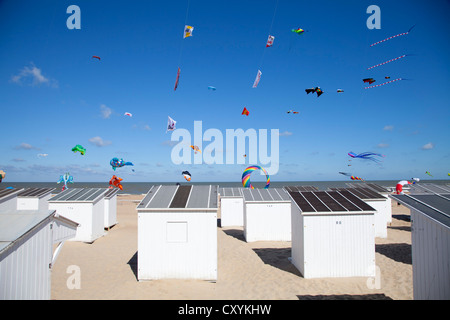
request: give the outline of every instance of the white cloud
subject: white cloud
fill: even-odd
[[[39,150],[39,148],[33,146],[27,143],[22,143],[18,146],[15,146],[14,149],[19,150],[30,150],[32,149]]]
[[[151,130],[151,127],[149,125],[145,125],[144,128],[144,130]]]
[[[89,142],[90,142],[99,147],[107,146],[108,145],[112,144],[112,142],[111,141],[103,140],[101,137],[97,136],[90,139],[89,138]]]
[[[380,143],[376,146],[379,148],[385,148],[389,147],[389,144],[385,143]]]
[[[102,118],[106,119],[110,118],[110,117],[112,113],[112,109],[111,109],[105,105],[103,103],[100,107],[101,112],[102,116]]]
[[[48,155],[49,154],[39,153],[41,154],[37,154],[37,156],[38,158],[47,157]]]
[[[280,131],[279,136],[290,136],[294,133],[287,131],[283,131],[285,132],[281,132]]]
[[[423,145],[421,149],[424,150],[430,150],[434,148],[434,144],[430,142],[426,144],[424,145]]]
[[[34,86],[45,84],[54,87],[58,87],[57,81],[46,77],[43,75],[41,69],[37,68],[33,63],[30,67],[26,66],[21,70],[18,74],[11,77],[11,82],[19,84],[24,84]]]
[[[392,125],[388,125],[384,126],[383,130],[388,131],[392,131],[394,128],[394,126]]]

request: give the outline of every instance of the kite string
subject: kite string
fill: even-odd
[[[271,35],[271,33],[275,18],[278,5],[279,0],[277,0],[276,5],[275,7],[273,16],[269,30],[269,35]],[[259,67],[260,70],[261,68],[264,56],[266,50],[264,50],[260,60]]]
[[[180,51],[178,63],[178,66],[180,66],[181,62],[183,47],[184,39],[181,40]],[[183,26],[183,29],[186,26],[188,18],[190,4],[190,0],[188,0],[187,10],[186,11],[185,22]],[[184,30],[183,31],[184,33]]]

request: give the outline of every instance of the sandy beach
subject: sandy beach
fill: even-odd
[[[242,228],[218,228],[218,278],[217,282],[172,279],[138,282],[137,277],[137,215],[136,206],[144,195],[120,195],[117,199],[117,216],[118,224],[111,228],[105,235],[91,244],[66,241],[52,269],[52,287],[51,298],[56,300],[99,299],[121,299],[196,300],[200,299],[215,300],[288,300],[337,299],[378,299],[413,300],[410,217],[409,209],[392,201],[392,222],[388,229],[388,237],[384,239],[376,238],[376,264],[380,271],[378,280],[363,277],[339,278],[304,279],[299,272],[289,261],[291,253],[291,242],[262,241],[249,243],[245,242]],[[71,276],[70,266],[78,266],[80,273],[80,288],[71,289],[66,285]]]

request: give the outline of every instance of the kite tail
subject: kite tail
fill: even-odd
[[[372,66],[366,69],[369,70],[386,64],[403,58],[407,56],[410,56],[410,54],[406,54],[404,55],[403,55],[393,59],[391,59],[382,63]]]
[[[411,32],[411,30],[417,25],[413,25],[408,31],[407,33]]]
[[[129,165],[134,166],[133,163],[129,162],[127,162],[123,165]]]

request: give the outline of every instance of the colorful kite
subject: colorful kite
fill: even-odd
[[[390,76],[385,76],[385,79],[390,79]]]
[[[403,80],[405,79],[400,78],[396,78],[398,79],[391,80],[377,85],[366,87],[364,87],[364,89],[368,89],[377,87],[392,83],[398,81]]]
[[[396,185],[396,193],[399,194],[403,194],[403,187],[404,185],[413,184],[412,182],[406,180],[403,180],[399,181]]]
[[[98,56],[92,56],[92,58],[95,58],[99,60],[100,62],[101,58]]]
[[[372,78],[367,78],[363,79],[363,81],[364,83],[369,82],[367,83],[371,84],[376,81],[377,80],[375,80]]]
[[[198,151],[199,152],[201,153],[201,151],[198,146],[191,145],[190,147],[195,151],[195,153],[196,155]]]
[[[242,115],[244,115],[248,116],[249,115],[249,111],[244,107],[243,112],[242,110]]]
[[[115,172],[116,168],[122,167],[126,165],[134,166],[134,164],[130,162],[126,162],[122,159],[117,159],[119,158],[115,157],[111,159],[110,164],[111,165],[113,170],[114,170]]]
[[[353,153],[355,152],[349,152],[348,155],[353,158],[358,158],[362,159],[371,160],[375,162],[379,162],[380,160],[377,159],[373,156],[385,157],[384,155],[376,153],[370,152],[365,152],[358,154]]]
[[[0,184],[5,177],[6,173],[2,170],[0,170]]]
[[[365,181],[363,179],[355,176],[351,176],[350,179],[352,180],[356,180]]]
[[[338,94],[339,93],[343,93],[345,91],[341,89],[337,89]]]
[[[182,174],[187,181],[191,181],[191,174],[187,171],[183,171]]]
[[[400,36],[408,35],[410,31],[414,28],[415,25],[411,27],[407,32],[398,34],[382,40],[372,44],[369,46],[371,47],[381,43],[392,39]]]
[[[194,27],[186,25],[185,24],[183,39],[188,37],[192,36],[192,33],[194,29]]]
[[[375,65],[371,67],[367,68],[367,70],[374,69],[372,68],[378,67],[391,62],[398,60],[407,56],[408,55],[404,55],[397,57],[398,58],[391,59],[382,63]]]
[[[313,92],[317,93],[317,97],[319,97],[322,93],[323,95],[323,92],[320,87],[314,87],[316,88],[305,89],[305,90],[307,94],[311,93],[315,93]]]
[[[428,171],[425,172],[425,173],[430,176],[432,177],[432,174]]]
[[[71,176],[68,172],[63,175],[61,175],[59,180],[57,182],[58,184],[62,182],[64,183],[63,188],[62,186],[62,191],[68,189],[67,184],[68,183],[73,183],[73,176]]]
[[[123,179],[114,175],[113,175],[109,182],[110,188],[112,189],[113,187],[111,186],[114,186],[120,189],[121,190],[123,190],[123,186],[122,186],[121,182]]]
[[[306,31],[300,28],[296,29],[292,29],[291,31],[298,34],[299,35],[303,34],[303,33]]]
[[[75,154],[77,151],[81,153],[81,155],[84,155],[86,151],[86,149],[80,145],[76,145],[75,147],[71,149]]]
[[[288,115],[289,113],[298,114],[299,112],[292,110],[287,111]]]
[[[242,183],[245,188],[249,188],[253,189],[255,188],[251,185],[250,178],[251,173],[256,170],[260,170],[263,171],[266,176],[266,185],[264,188],[264,189],[268,189],[270,185],[270,178],[266,170],[263,168],[259,166],[255,165],[256,166],[251,166],[246,168],[243,173],[242,176]]]
[[[273,45],[274,37],[274,36],[269,35],[266,45],[266,47],[271,47]]]
[[[180,73],[180,67],[179,67],[177,72],[176,83],[175,81],[174,91],[176,91],[179,81]]]
[[[215,91],[216,91],[216,88],[212,86],[208,86],[208,90]]]
[[[258,86],[262,73],[259,69],[253,85],[252,87],[255,88]]]
[[[127,116],[132,117],[132,114],[128,112],[125,112],[124,115]]]
[[[171,131],[175,130],[176,121],[174,120],[169,116],[168,117],[168,121],[166,133],[167,131]]]

